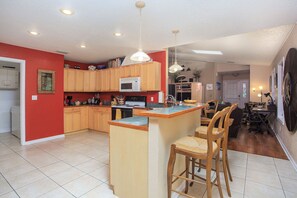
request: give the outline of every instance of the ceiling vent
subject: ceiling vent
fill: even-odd
[[[66,55],[67,53],[68,55],[68,52],[59,50],[55,51],[55,52]]]

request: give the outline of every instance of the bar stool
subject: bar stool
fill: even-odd
[[[210,198],[212,197],[212,191],[211,187],[216,182],[218,187],[221,198],[223,197],[220,180],[219,169],[220,149],[221,139],[224,135],[223,122],[225,116],[228,112],[223,110],[215,114],[209,123],[207,131],[208,131],[206,139],[195,137],[188,136],[180,139],[175,142],[171,145],[170,155],[168,163],[167,174],[168,198],[171,198],[172,191],[184,196],[194,198],[193,196],[187,195],[189,183],[190,182],[202,183],[200,181],[189,178],[189,172],[190,158],[206,160],[206,178],[199,178],[206,182],[207,192],[207,197]],[[176,154],[180,154],[186,156],[186,170],[179,174],[173,174],[174,166],[176,158]],[[178,180],[178,179],[182,179],[186,180],[186,184],[185,193],[177,191],[172,188],[172,184]],[[216,162],[216,178],[211,182],[211,174],[212,160],[215,156]],[[213,130],[215,122],[219,120],[219,125],[216,131]],[[190,174],[194,175],[194,171]],[[182,176],[184,173],[186,176]],[[172,181],[173,177],[175,179]]]
[[[231,113],[237,108],[238,104],[234,104],[230,107],[227,107],[223,110],[227,110],[228,112],[225,117],[224,124],[224,128],[225,130],[224,135],[222,139],[221,147],[222,151],[222,156],[223,168],[224,176],[228,194],[231,198],[231,194],[230,187],[228,177],[229,176],[230,181],[233,181],[229,165],[227,150],[228,152],[228,140],[229,128],[232,124],[233,120],[234,119],[230,118]],[[195,132],[195,136],[197,137],[206,139],[207,137],[207,130],[208,130],[207,126],[201,126],[197,128]],[[195,165],[195,160],[192,160],[192,171],[194,171]],[[219,129],[217,129],[217,128],[213,128],[214,131]],[[200,160],[199,165],[201,162]]]

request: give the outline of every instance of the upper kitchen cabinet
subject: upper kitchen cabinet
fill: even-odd
[[[76,75],[75,74],[76,70],[72,69],[64,69],[64,91],[70,91],[68,92],[72,91],[76,91],[75,88],[75,82],[76,78],[75,80]]]
[[[161,88],[161,64],[157,62],[147,62],[149,63],[145,63],[141,64],[141,70],[140,74],[141,80],[141,91],[159,91]]]
[[[120,73],[120,69],[122,68],[113,68],[109,69],[110,71],[110,78],[111,76],[110,83],[110,91],[119,91],[119,85]]]
[[[82,92],[84,91],[84,71],[82,70],[75,70],[75,91]]]
[[[97,71],[97,80],[96,78],[97,82],[96,83],[97,87],[97,91],[105,92],[110,91],[110,84],[111,78],[112,78],[110,73],[110,69],[103,69],[105,70],[101,70]]]
[[[84,92],[94,92],[98,91],[96,89],[96,71],[91,71],[85,70],[83,71],[84,75]]]
[[[17,70],[13,69],[0,69],[0,89],[17,89],[19,86],[19,72]]]

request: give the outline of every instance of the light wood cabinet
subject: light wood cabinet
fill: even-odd
[[[110,91],[110,82],[111,80],[110,69],[104,69],[106,70],[101,70],[97,71],[97,90],[102,92],[106,92]]]
[[[110,91],[119,91],[119,86],[120,72],[120,68],[111,68],[110,71]]]
[[[66,107],[68,108],[64,108],[64,132],[66,133],[78,131],[88,129],[104,132],[109,132],[109,126],[108,121],[111,120],[111,108],[109,107]]]
[[[147,63],[143,63],[141,66],[141,76],[140,74],[141,80],[141,91],[159,91],[161,88],[161,67],[160,63],[156,62],[151,62]]]
[[[75,86],[74,90],[79,92],[83,92],[84,90],[84,71],[80,70],[75,70]]]
[[[86,92],[94,92],[98,91],[96,89],[96,71],[90,71],[86,70],[82,72],[84,73],[84,86],[83,91]]]
[[[89,128],[93,130],[104,132],[109,132],[109,126],[108,121],[111,120],[111,108],[109,107],[93,107],[89,109]]]
[[[75,91],[80,92],[102,92],[119,91],[119,79],[129,77],[141,77],[141,91],[159,91],[161,88],[161,64],[157,62],[147,62],[149,63],[138,64],[127,66],[120,67],[116,68],[105,69],[97,71],[80,70],[70,69],[64,69],[64,92],[71,92]]]

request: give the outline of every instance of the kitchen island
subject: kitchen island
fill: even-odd
[[[175,106],[164,108],[157,108],[153,110],[139,112],[138,116],[117,120],[110,121],[110,184],[113,186],[115,195],[122,198],[167,198],[167,163],[169,158],[170,146],[173,142],[182,137],[189,135],[194,135],[195,130],[200,124],[201,109],[205,106],[202,104],[189,105]],[[181,171],[184,167],[184,159],[179,155],[176,160],[175,168],[175,172]],[[173,188],[184,188],[180,181],[173,184]]]

